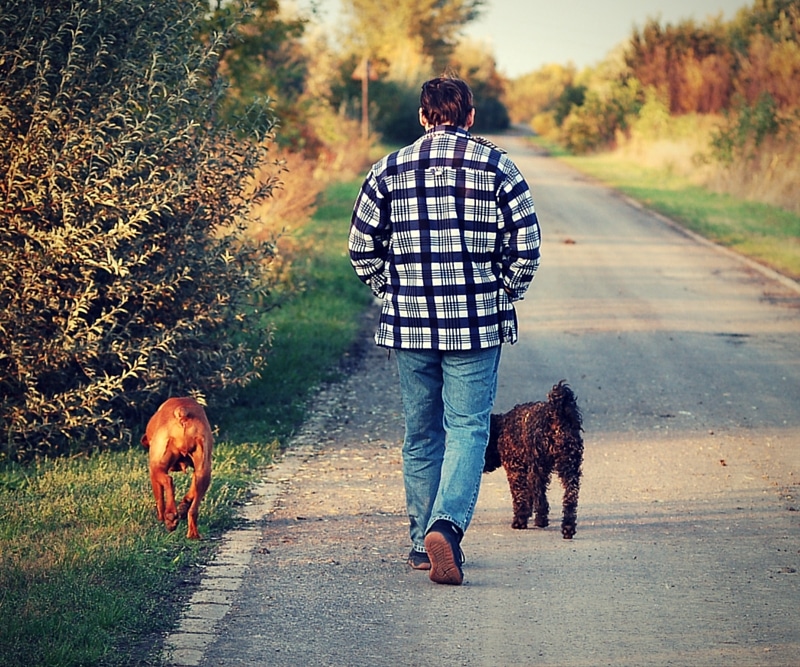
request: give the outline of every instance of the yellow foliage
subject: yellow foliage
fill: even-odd
[[[567,86],[572,84],[576,75],[574,65],[564,66],[556,64],[549,64],[536,71],[513,80],[508,83],[504,100],[512,122],[529,122],[537,115],[549,109],[556,101]]]
[[[530,127],[540,136],[550,139],[556,139],[558,135],[558,127],[555,122],[554,113],[551,111],[536,114],[530,122]]]

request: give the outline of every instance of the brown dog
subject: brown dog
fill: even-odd
[[[213,438],[211,428],[204,410],[196,400],[190,397],[174,397],[166,400],[149,420],[145,434],[141,440],[143,446],[149,449],[149,466],[151,483],[155,497],[158,520],[163,521],[168,531],[174,531],[180,519],[188,517],[187,539],[200,539],[197,527],[198,507],[210,485]],[[176,509],[173,481],[170,472],[180,470],[185,472],[190,464],[194,470],[190,489]]]

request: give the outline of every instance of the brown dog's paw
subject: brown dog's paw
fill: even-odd
[[[171,513],[167,513],[165,516],[164,521],[167,531],[172,532],[175,530],[179,522],[179,517],[175,514]]]
[[[511,525],[512,529],[527,529],[528,525],[526,519],[515,517]]]

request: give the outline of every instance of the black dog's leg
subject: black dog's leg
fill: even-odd
[[[572,539],[576,532],[577,510],[581,473],[580,468],[573,465],[560,466],[559,475],[564,490],[563,501],[562,532],[564,539]]]
[[[546,494],[551,475],[551,469],[548,467],[537,466],[532,475],[532,486],[534,517],[534,525],[541,528],[546,528],[549,524],[549,505]]]
[[[520,466],[510,466],[506,467],[506,471],[512,498],[513,516],[512,529],[526,529],[528,525],[528,520],[531,516],[532,512],[531,507],[531,494],[529,470],[527,466],[522,465]]]

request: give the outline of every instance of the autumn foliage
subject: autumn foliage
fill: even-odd
[[[738,95],[750,106],[766,94],[775,100],[778,109],[800,108],[800,5],[794,0],[760,0],[749,10],[742,10],[736,20],[726,24],[718,20],[702,27],[690,21],[664,27],[652,20],[642,29],[634,32],[626,58],[631,75],[645,87],[652,87],[668,102],[671,113],[719,113],[727,110]]]
[[[643,127],[652,140],[670,141],[670,126],[680,125],[681,143],[687,147],[685,118],[694,119],[696,140],[692,155],[686,156],[716,188],[799,211],[800,203],[791,182],[797,180],[800,127],[800,3],[796,0],[756,0],[751,7],[742,8],[730,22],[717,17],[702,24],[689,20],[674,25],[652,20],[634,30],[628,42],[596,67],[580,72],[553,64],[510,83],[506,98],[513,121],[530,123],[533,129],[578,153],[612,149],[641,139]],[[652,122],[664,109],[665,116],[656,125]],[[718,165],[715,173],[710,174],[710,164]]]

